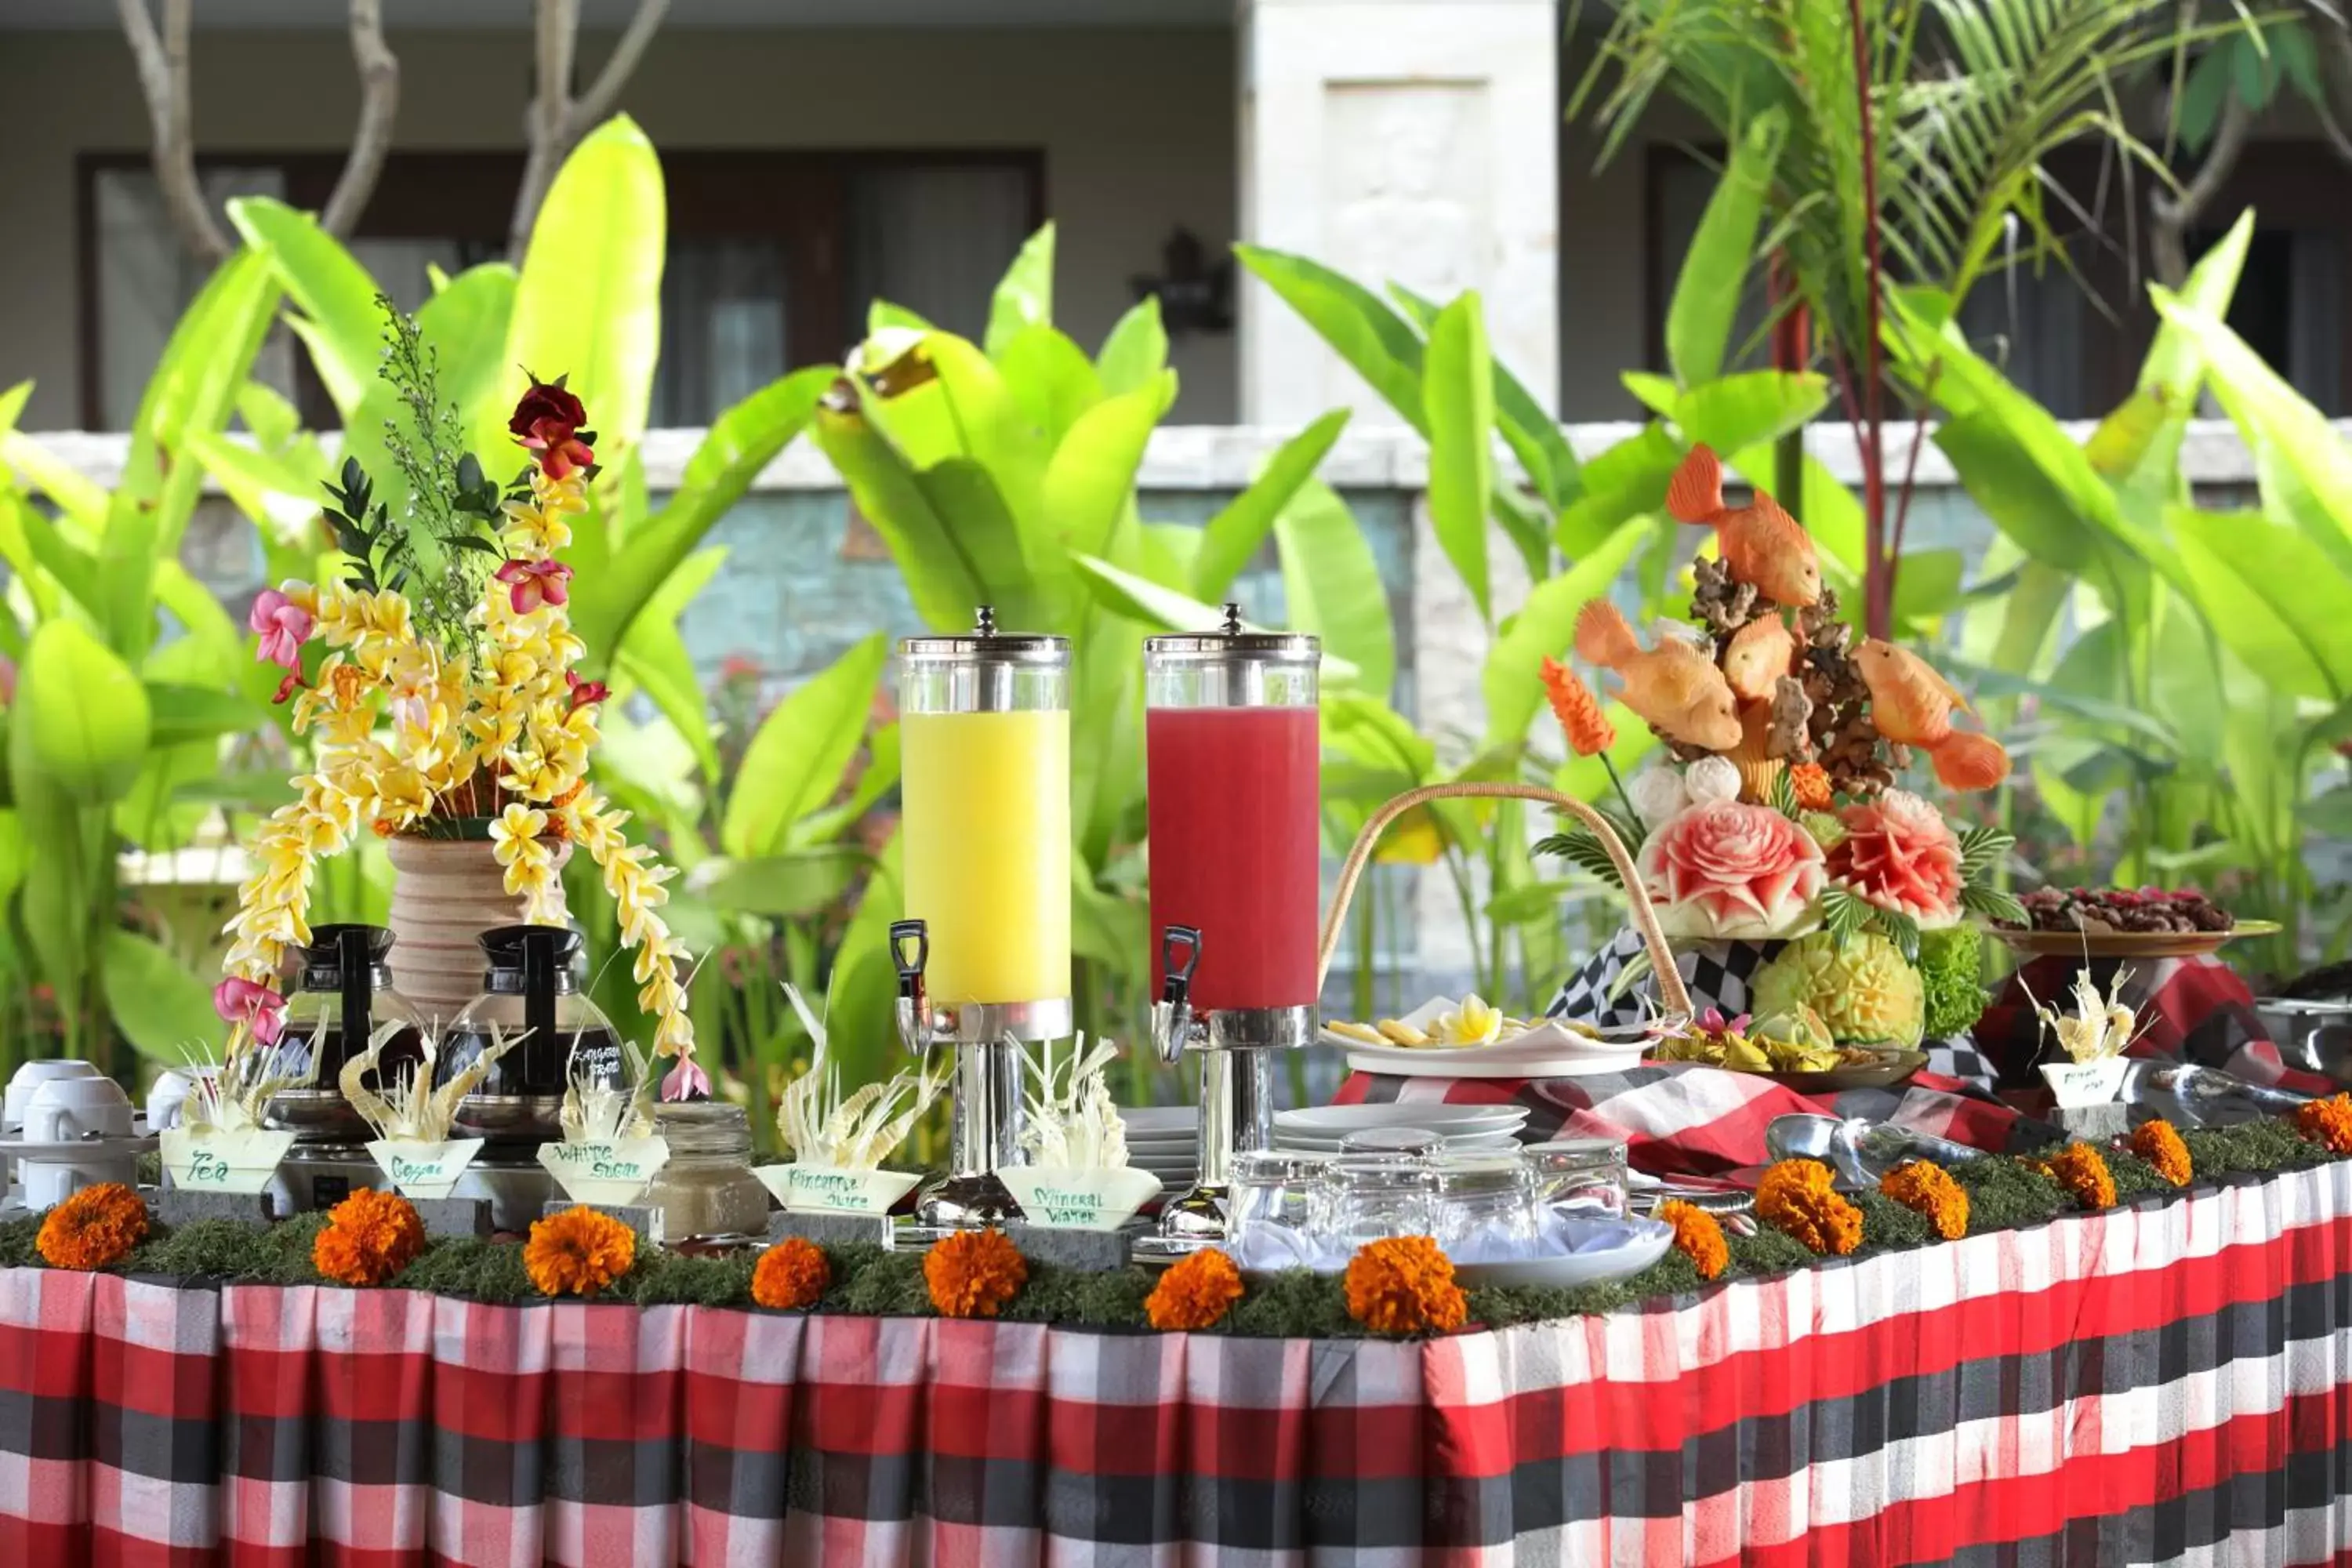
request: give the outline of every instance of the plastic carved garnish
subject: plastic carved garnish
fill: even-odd
[[[919,1119],[945,1087],[952,1073],[952,1057],[941,1052],[948,1063],[937,1076],[905,1068],[886,1082],[866,1084],[845,1099],[840,1092],[837,1069],[827,1063],[825,1029],[794,986],[785,984],[785,995],[814,1043],[810,1065],[780,1094],[777,1113],[779,1133],[801,1164],[844,1170],[875,1170],[898,1149]]]

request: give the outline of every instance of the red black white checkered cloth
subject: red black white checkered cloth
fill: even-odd
[[[484,1306],[393,1290],[202,1287],[34,1270],[0,1271],[0,1564],[901,1564],[1345,1563],[1480,1568],[1534,1563],[2328,1563],[2352,1545],[2352,1166],[2341,1165],[1711,1290],[1634,1310],[1416,1342],[1249,1340],[619,1305]]]

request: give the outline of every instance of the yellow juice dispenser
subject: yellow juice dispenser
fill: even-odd
[[[994,1170],[1021,1162],[1022,1042],[1060,1038],[1072,1034],[1070,929],[1069,644],[1064,637],[999,633],[985,605],[971,634],[905,639],[898,645],[904,916],[890,933],[900,977],[899,1031],[909,1050],[954,1049],[950,1170],[924,1194],[917,1214],[926,1226],[984,1226],[1019,1214]]]

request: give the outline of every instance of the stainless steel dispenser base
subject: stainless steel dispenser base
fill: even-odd
[[[1001,1226],[1004,1222],[1021,1217],[1020,1206],[992,1170],[937,1177],[919,1198],[915,1212],[918,1225],[939,1231]]]
[[[1200,1058],[1198,1171],[1194,1185],[1162,1206],[1159,1233],[1165,1238],[1200,1242],[1223,1240],[1228,1233],[1229,1166],[1233,1154],[1272,1148],[1272,1053],[1311,1044],[1317,1036],[1316,1007],[1223,1009],[1193,1016],[1184,1045]]]

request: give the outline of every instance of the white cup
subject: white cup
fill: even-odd
[[[100,1077],[94,1064],[76,1058],[27,1061],[17,1068],[6,1086],[4,1100],[0,1100],[0,1129],[13,1130],[22,1125],[34,1095],[47,1083],[71,1079],[91,1079]]]
[[[159,1073],[149,1092],[146,1103],[146,1131],[152,1134],[180,1125],[184,1106],[194,1090],[196,1079],[192,1073],[179,1069],[166,1069]]]
[[[105,1138],[131,1136],[133,1111],[127,1093],[110,1078],[92,1076],[55,1079],[42,1085],[32,1097],[25,1113],[23,1136],[27,1142],[78,1142],[94,1133]]]

